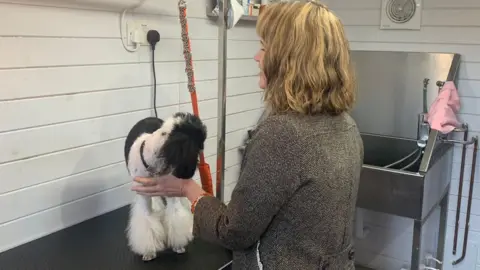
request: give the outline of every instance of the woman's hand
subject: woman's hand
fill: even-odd
[[[186,197],[192,202],[205,192],[202,189],[194,180],[190,179],[180,179],[172,175],[168,175],[155,178],[144,178],[138,177],[133,180],[141,185],[136,185],[131,189],[139,194],[147,196],[154,196],[177,197]]]

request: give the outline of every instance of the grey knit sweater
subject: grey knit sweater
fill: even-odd
[[[352,244],[353,221],[359,181],[363,160],[363,144],[354,120],[347,113],[337,116],[319,115],[315,116],[283,115],[270,116],[258,127],[246,148],[238,183],[233,192],[230,203],[226,206],[213,197],[203,197],[197,204],[194,217],[194,236],[220,244],[233,251],[233,270],[309,270],[328,269],[343,270],[354,269],[354,250]]]

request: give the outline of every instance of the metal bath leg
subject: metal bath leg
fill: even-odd
[[[441,261],[442,262],[444,262],[444,254],[446,235],[446,228],[448,207],[449,193],[449,186],[446,193],[442,199],[439,205],[440,206],[439,229],[438,233],[437,250],[437,259]],[[439,270],[443,269],[443,264],[441,265],[437,263],[436,268],[441,269]]]
[[[421,220],[414,220],[413,236],[412,243],[411,265],[410,268],[412,270],[418,270],[420,265],[421,260],[420,255],[421,249],[421,245],[422,227],[423,225]]]

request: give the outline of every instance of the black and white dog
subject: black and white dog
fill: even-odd
[[[194,176],[197,167],[198,157],[201,151],[203,151],[207,133],[206,127],[198,117],[188,113],[177,113],[164,121],[154,117],[148,117],[136,123],[130,131],[126,139],[124,151],[125,159],[129,173],[133,177],[147,177],[171,174],[179,178],[188,179]],[[190,211],[190,204],[186,198],[148,197],[136,194],[131,206],[127,235],[129,246],[134,253],[141,255],[144,262],[154,259],[158,252],[170,248],[177,253],[185,253],[185,248],[192,239],[193,217]]]

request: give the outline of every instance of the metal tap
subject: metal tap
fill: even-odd
[[[422,148],[426,147],[427,142],[429,137],[430,127],[427,121],[427,115],[428,111],[427,104],[427,87],[429,83],[429,79],[426,77],[423,81],[423,88],[422,103],[423,109],[422,113],[418,114],[417,125],[418,123],[417,130],[417,145]]]

